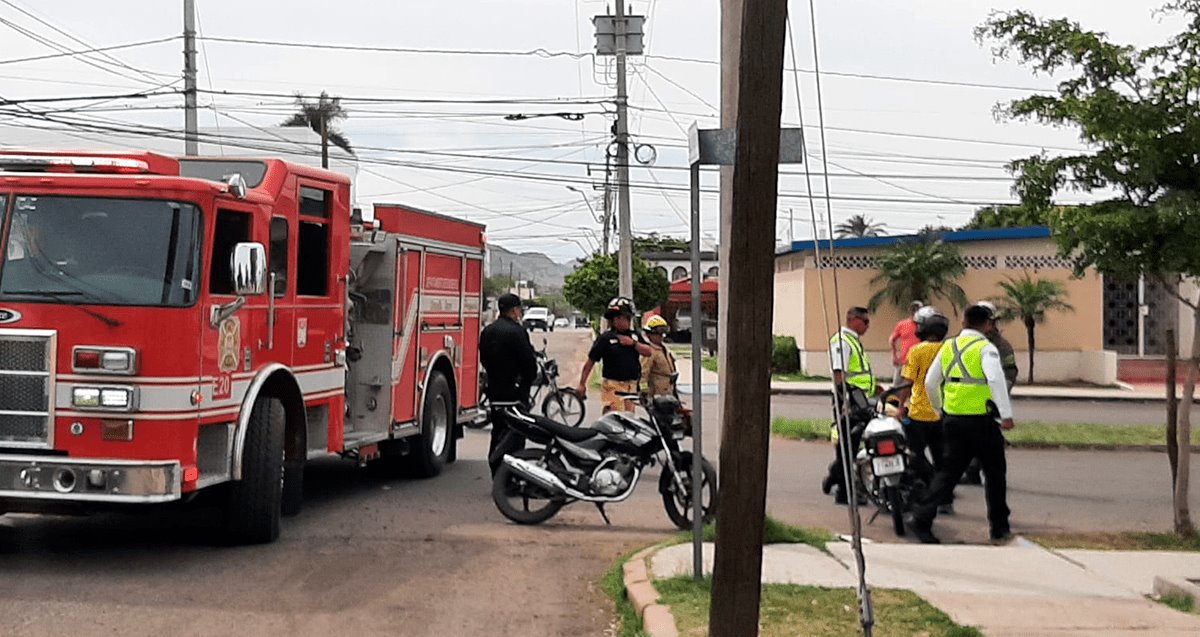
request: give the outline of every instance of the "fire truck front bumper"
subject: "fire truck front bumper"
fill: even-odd
[[[0,454],[0,498],[26,499],[47,501],[145,504],[175,501],[181,499],[181,467],[178,461],[152,461],[109,459],[89,459],[49,456]]]

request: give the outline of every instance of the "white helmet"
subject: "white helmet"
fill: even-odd
[[[934,315],[940,314],[936,308],[930,305],[924,305],[915,312],[912,319],[919,324],[928,318]]]
[[[997,309],[995,305],[990,301],[986,300],[982,300],[975,303],[975,305],[986,308],[986,309],[990,310],[993,315],[997,314]]]

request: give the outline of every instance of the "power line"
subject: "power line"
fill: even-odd
[[[250,45],[255,45],[323,50],[334,50],[368,52],[480,56],[531,56],[543,58],[564,58],[579,59],[592,57],[594,53],[576,53],[565,51],[552,51],[542,48],[521,51],[503,50],[426,49],[422,48],[337,44],[225,37],[208,36],[202,39],[214,42]]]
[[[411,103],[428,104],[500,104],[523,105],[596,105],[613,103],[612,98],[600,97],[580,99],[576,98],[508,98],[482,99],[372,97],[338,96],[345,103],[366,103],[399,104]],[[231,96],[295,99],[315,99],[320,96],[304,94],[300,92],[289,94],[266,92],[226,90],[207,90],[201,89],[200,92]]]
[[[173,41],[181,36],[170,36],[161,38],[93,48],[84,50],[70,50],[58,53],[0,60],[0,65],[14,64],[60,58],[81,56],[87,54],[135,48],[152,45],[160,44]],[[120,76],[126,79],[131,79],[125,76]]]
[[[75,42],[80,45],[94,49],[93,45],[51,23],[27,9],[9,0],[0,0],[13,9]],[[143,76],[150,82],[159,82],[156,78],[152,76],[150,72],[134,67],[107,53],[93,50],[88,53],[101,53],[101,57],[105,58],[115,64]]]

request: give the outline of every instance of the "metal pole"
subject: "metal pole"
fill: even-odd
[[[195,0],[184,0],[184,86],[185,108],[185,155],[192,156],[198,155],[197,81],[195,30]]]
[[[691,221],[691,313],[692,324],[691,335],[692,375],[692,431],[693,449],[691,473],[693,508],[693,573],[696,580],[703,579],[703,564],[702,541],[703,536],[702,479],[702,421],[703,409],[701,343],[705,328],[701,320],[700,233],[700,166],[698,162],[692,164],[690,173]]]
[[[618,197],[619,203],[618,216],[619,248],[619,294],[628,298],[633,297],[632,257],[632,236],[630,224],[629,161],[629,148],[626,73],[626,28],[624,0],[616,0],[615,7],[617,87],[616,105],[617,113],[617,125]]]

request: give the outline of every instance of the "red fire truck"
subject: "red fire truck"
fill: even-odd
[[[374,224],[352,220],[349,180],[340,174],[274,159],[173,158],[146,152],[26,152],[0,151],[0,204],[4,257],[0,267],[0,512],[86,511],[98,508],[188,500],[202,490],[219,490],[229,539],[246,543],[273,541],[279,534],[280,516],[298,512],[302,504],[305,461],[334,454],[429,478],[454,461],[462,424],[476,416],[484,243],[484,227],[402,205],[377,205]]]

